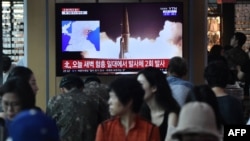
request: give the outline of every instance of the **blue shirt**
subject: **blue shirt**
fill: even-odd
[[[168,82],[170,86],[172,93],[172,95],[180,106],[182,107],[185,104],[186,98],[189,92],[193,87],[193,84],[190,82],[177,77],[172,76],[168,76],[167,79]]]

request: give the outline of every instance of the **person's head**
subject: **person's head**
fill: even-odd
[[[137,75],[137,79],[142,86],[145,92],[144,100],[147,102],[153,100],[155,100],[157,104],[163,108],[163,109],[172,111],[173,110],[179,110],[179,108],[178,104],[172,96],[172,93],[169,85],[166,79],[166,77],[162,71],[154,67],[147,67],[147,68],[140,70]]]
[[[34,92],[34,94],[37,94],[37,92],[39,89],[37,85],[36,79],[34,75],[34,74],[30,68],[22,66],[17,66],[13,68],[9,74],[7,80],[13,77],[20,77],[24,80],[25,80],[29,83],[32,88]]]
[[[178,121],[178,125],[177,125],[176,129],[172,135],[172,138],[176,139],[176,138],[180,140],[181,141],[219,141],[220,139],[220,135],[219,131],[216,126],[214,111],[212,109],[207,103],[201,102],[191,102],[186,104],[182,107]]]
[[[89,76],[85,78],[84,81],[84,86],[87,87],[99,87],[101,83],[101,80],[96,76]]]
[[[12,62],[11,58],[9,56],[5,55],[2,56],[3,62],[3,72],[5,73],[10,70]]]
[[[204,76],[207,82],[210,87],[218,87],[225,88],[229,81],[230,76],[230,72],[229,68],[225,63],[221,62],[212,62],[210,63],[206,66],[206,67],[204,71]]]
[[[0,90],[0,94],[2,98],[1,104],[4,112],[6,115],[8,119],[12,120],[15,115],[19,113],[21,110],[30,109],[35,107],[35,95],[29,83],[25,80],[19,77],[13,77],[9,79],[1,86]]]
[[[110,96],[108,101],[110,114],[113,116],[117,115],[121,115],[126,112],[130,111],[134,113],[138,113],[140,109],[143,102],[144,92],[144,91],[141,86],[141,84],[137,81],[135,77],[131,77],[125,76],[124,77],[120,77],[112,81],[109,86],[110,90],[109,91],[109,96]]]
[[[33,109],[31,110],[26,110],[21,112],[14,118],[12,123],[10,124],[9,135],[9,139],[13,141],[59,141],[59,133],[58,129],[54,120],[47,116],[41,111],[37,111]]]
[[[216,123],[219,130],[221,127],[222,121],[221,121],[219,109],[216,96],[212,90],[208,85],[195,85],[188,94],[188,95],[186,99],[186,103],[198,101],[199,102],[204,102],[211,106],[215,114],[216,119]]]
[[[187,74],[188,69],[187,67],[187,63],[185,59],[181,57],[177,56],[172,58],[171,58],[169,62],[167,70],[169,75],[171,75],[182,78],[183,77]]]
[[[246,41],[247,38],[245,34],[241,32],[235,32],[233,36],[230,41],[230,45],[234,47],[242,47]]]
[[[78,89],[82,90],[84,87],[84,83],[83,81],[78,75],[74,74],[68,74],[64,76],[61,80],[59,86],[62,92],[65,93],[74,89]]]
[[[219,56],[223,54],[223,47],[220,45],[216,45],[218,44],[214,45],[213,45],[209,53],[209,55],[219,55]]]

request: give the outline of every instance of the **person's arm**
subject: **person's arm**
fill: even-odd
[[[102,124],[99,124],[97,129],[95,141],[105,141],[105,136],[104,131],[103,127],[104,128]]]
[[[57,96],[52,97],[51,99],[49,99],[46,109],[46,114],[52,118],[57,121],[59,119],[57,119],[59,115],[58,114],[60,107],[60,98],[57,98]]]
[[[46,114],[50,116],[52,116],[53,106],[55,102],[54,103],[55,99],[53,96],[51,99],[50,98],[46,107]]]
[[[172,112],[170,114],[169,112],[168,119],[168,124],[167,133],[165,139],[165,141],[170,141],[171,139],[172,134],[175,130],[177,125],[178,119],[178,117],[176,113]]]
[[[175,127],[177,126],[178,118],[177,114],[175,112],[171,112],[170,114],[169,112],[168,119],[168,125],[171,125]]]
[[[99,96],[99,100],[97,101],[99,101],[98,106],[98,115],[99,117],[98,122],[100,123],[110,118],[109,109],[107,102],[105,102],[105,100],[100,97]]]
[[[243,80],[245,75],[243,71],[242,71],[240,66],[238,64],[236,67],[237,73],[237,77],[241,82]]]

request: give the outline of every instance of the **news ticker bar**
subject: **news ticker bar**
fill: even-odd
[[[165,68],[168,66],[169,60],[170,59],[87,59],[83,60],[62,60],[62,69],[120,69],[118,68],[125,69],[135,69],[148,67],[150,66],[160,68]]]

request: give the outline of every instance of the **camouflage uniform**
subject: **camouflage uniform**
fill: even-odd
[[[109,97],[108,90],[108,86],[104,84],[100,84],[95,82],[90,82],[84,85],[84,87],[85,87],[83,91],[87,93],[88,94],[92,94],[97,95],[106,102],[108,101]]]
[[[46,113],[54,119],[55,119],[60,132],[60,136],[63,141],[94,141],[97,127],[100,122],[109,118],[108,109],[107,105],[100,100],[99,97],[93,96],[87,96],[91,94],[88,94],[77,89],[76,89],[70,92],[65,94],[61,94],[53,97],[49,100]]]

